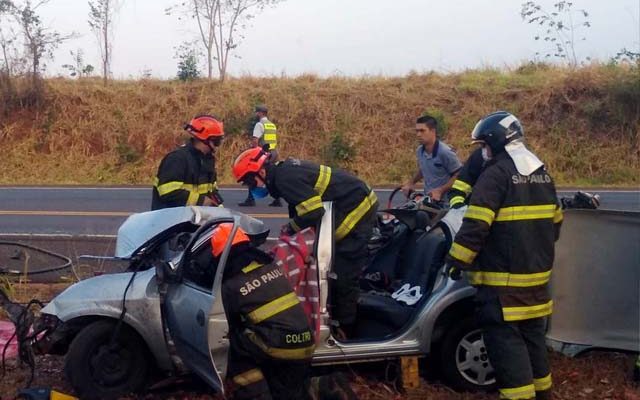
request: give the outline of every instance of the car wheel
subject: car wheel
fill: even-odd
[[[67,379],[73,387],[77,395],[83,399],[105,399],[114,398],[120,395],[138,391],[144,388],[149,371],[146,345],[136,332],[122,323],[118,336],[112,339],[117,323],[113,321],[101,320],[88,325],[78,333],[71,343],[65,359],[64,371]]]
[[[489,361],[488,356],[481,332],[473,316],[455,322],[446,333],[441,345],[441,366],[444,377],[450,386],[459,391],[490,391],[496,388],[495,372]]]

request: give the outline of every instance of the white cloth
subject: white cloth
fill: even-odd
[[[505,145],[505,150],[513,160],[518,171],[521,175],[528,176],[545,164],[541,161],[537,156],[527,149],[522,140],[518,139],[511,142]]]

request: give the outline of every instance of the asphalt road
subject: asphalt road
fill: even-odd
[[[119,226],[130,214],[150,210],[151,189],[147,187],[0,187],[0,235],[32,235],[53,236],[72,235],[105,236],[109,237],[115,235]],[[256,207],[240,208],[236,205],[246,197],[246,190],[239,188],[222,188],[222,195],[225,200],[225,206],[242,211],[263,220],[271,228],[272,236],[287,219],[287,206],[280,208],[269,207],[270,198],[259,200]],[[591,190],[601,195],[602,209],[608,209],[640,211],[640,191]],[[375,189],[381,202],[382,206],[386,206],[391,189]],[[559,196],[572,195],[576,191],[559,191]]]

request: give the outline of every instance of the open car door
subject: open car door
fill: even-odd
[[[234,223],[232,238],[238,226],[238,217],[231,219],[218,220],[214,223],[210,222],[200,228],[185,251],[175,271],[175,276],[164,285],[163,317],[165,321],[167,342],[174,347],[169,351],[177,354],[186,367],[198,375],[217,392],[224,393],[223,378],[226,371],[228,343],[228,326],[222,303],[221,289],[222,277],[230,246],[230,240],[227,244],[218,264],[214,264],[211,252],[211,233],[219,223],[228,222]]]

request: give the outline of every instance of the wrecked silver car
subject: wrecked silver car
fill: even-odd
[[[230,245],[229,241],[217,266],[211,264],[210,240],[213,229],[220,223],[230,222],[244,230],[256,244],[264,243],[269,232],[261,221],[226,208],[187,207],[160,210],[133,215],[119,228],[115,257],[129,261],[130,271],[94,277],[72,285],[48,304],[37,322],[38,329],[47,333],[32,345],[40,353],[66,354],[65,373],[77,394],[84,398],[104,398],[143,389],[154,372],[172,375],[194,372],[215,390],[222,393],[227,361],[227,325],[220,294],[221,281]],[[326,305],[333,249],[333,217],[330,203],[325,203],[326,214],[316,232],[315,248],[320,294],[321,323],[313,361],[314,365],[370,361],[433,354],[449,384],[458,389],[470,390],[487,389],[495,384],[493,369],[489,363],[480,332],[473,317],[473,289],[464,281],[453,281],[444,274],[444,257],[461,222],[464,210],[397,210],[380,225],[384,231],[372,241],[370,260],[362,275],[356,335],[346,341],[340,341],[331,332]]]

